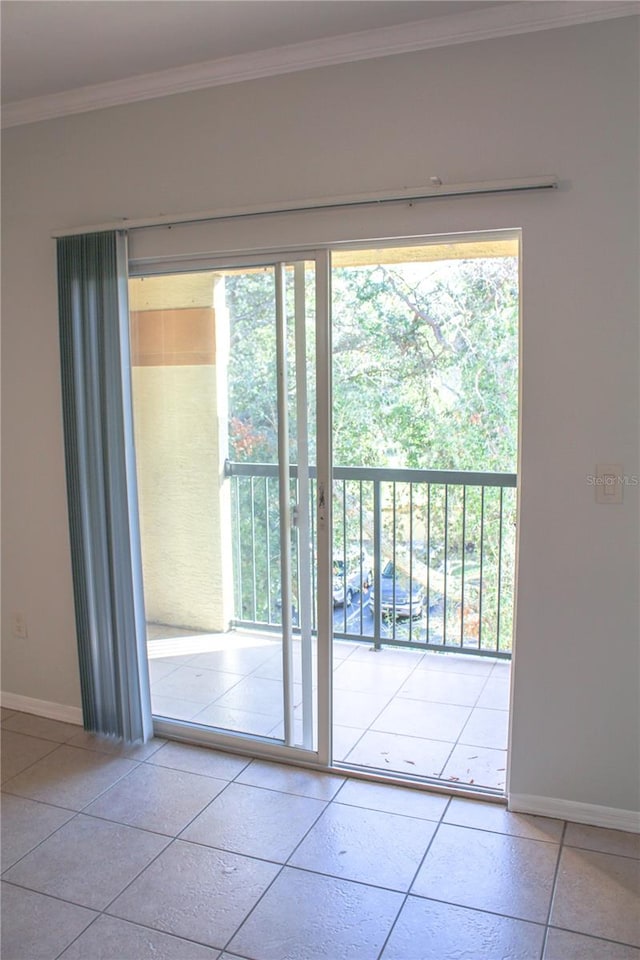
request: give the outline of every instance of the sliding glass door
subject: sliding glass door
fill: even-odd
[[[514,611],[518,411],[519,244],[517,234],[505,234],[341,248],[332,252],[334,523],[335,603],[333,657],[333,763],[397,777],[473,787],[474,791],[503,792],[506,781],[510,667]]]
[[[515,568],[518,403],[519,236],[507,231],[485,236],[341,246],[313,253],[237,259],[196,269],[177,265],[139,272],[130,282],[133,399],[152,708],[158,730],[228,746],[250,744],[254,752],[414,780],[462,784],[481,792],[501,793],[505,786]]]
[[[185,272],[170,271],[134,276],[130,281],[133,398],[144,582],[153,715],[158,721],[188,728],[192,733],[212,729],[229,736],[260,739],[291,748],[317,751],[315,640],[318,585],[316,539],[316,434],[315,263],[311,260],[291,260],[285,257]]]

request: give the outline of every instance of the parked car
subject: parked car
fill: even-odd
[[[372,574],[368,558],[364,553],[360,556],[347,556],[346,575],[344,558],[334,559],[333,564],[333,604],[350,606],[354,595],[361,593],[369,587],[372,578]]]
[[[393,562],[389,561],[382,570],[380,580],[381,593],[380,604],[382,618],[393,619],[409,618],[418,619],[422,617],[425,606],[425,597],[423,585],[415,580],[410,583],[408,576],[401,571],[395,569]],[[375,588],[372,581],[369,597],[372,613],[375,609]]]

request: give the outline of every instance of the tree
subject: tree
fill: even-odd
[[[333,271],[334,387],[334,447],[337,464],[387,465],[434,469],[515,470],[517,430],[517,321],[518,313],[517,262],[513,257],[487,260],[453,261],[429,264],[342,268]]]
[[[517,449],[518,311],[518,266],[516,258],[490,258],[423,263],[382,263],[332,269],[334,462],[343,466],[400,467],[442,470],[515,471]],[[434,487],[427,504],[427,491],[410,492],[407,484],[393,488],[393,506],[383,510],[383,551],[401,546],[408,558],[395,558],[442,598],[442,641],[456,635],[495,640],[509,648],[513,574],[515,499],[508,494],[501,518],[494,503],[498,491],[486,495],[484,512],[479,489],[469,488],[463,502],[460,490],[450,492],[445,503],[445,489]],[[277,460],[277,403],[273,269],[230,272],[225,281],[230,320],[231,358],[229,369],[230,446],[232,459],[276,464]],[[236,566],[242,579],[241,616],[271,619],[278,590],[279,534],[274,490],[269,509],[266,491],[245,488],[238,489]],[[366,492],[364,510],[359,490],[348,485],[337,494],[334,539],[338,552],[372,532],[371,489]],[[288,377],[292,462],[296,461],[295,408],[295,376]],[[287,270],[286,289],[287,316],[293,317],[292,272]],[[307,371],[312,410],[316,376],[310,350]],[[295,354],[292,322],[288,326],[289,356]],[[479,604],[478,569],[482,571],[483,609]],[[313,277],[308,273],[308,302],[313,303]],[[256,511],[264,536],[256,542]],[[310,335],[314,320],[312,308],[308,317]],[[418,532],[429,525],[429,538]]]

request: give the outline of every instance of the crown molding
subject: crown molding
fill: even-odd
[[[2,110],[2,127],[7,128],[191,91],[351,62],[418,51],[432,48],[557,28],[640,14],[640,4],[634,0],[520,0],[501,7],[494,7],[284,46],[137,76],[6,104]]]

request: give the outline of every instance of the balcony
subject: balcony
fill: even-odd
[[[389,645],[423,651],[438,650],[507,660],[511,657],[515,544],[516,474],[353,467],[335,467],[334,472],[334,570],[333,595],[337,610],[334,620],[334,639],[372,641],[376,649]],[[277,629],[281,626],[280,596],[280,534],[278,520],[277,465],[226,462],[226,474],[232,485],[234,601],[234,627]],[[292,596],[298,596],[300,579],[298,541],[295,534],[292,538]],[[315,559],[315,470],[311,468],[310,516],[311,549]],[[290,468],[290,503],[297,503],[297,468]],[[316,582],[312,577],[312,629],[316,629]]]
[[[386,646],[377,651],[369,643],[335,640],[333,646],[333,761],[409,779],[422,778],[451,786],[470,787],[479,792],[504,792],[505,783],[510,661]],[[154,715],[274,738],[282,738],[282,653],[279,641],[271,634],[237,630],[222,634],[196,634],[163,625],[148,625],[148,647]],[[293,711],[299,721],[300,706],[297,702]]]
[[[336,467],[334,477],[333,761],[401,777],[421,778],[493,792],[504,792],[512,625],[516,476],[507,474]],[[234,620],[228,633],[195,632],[151,624],[149,632],[149,656],[154,714],[272,738],[283,737],[279,526],[276,465],[228,463],[225,470],[231,486],[233,544]],[[292,532],[292,596],[298,596],[299,566],[297,534]],[[315,482],[312,474],[310,511],[311,549],[315,555]],[[294,664],[299,664],[300,630],[294,601]],[[316,581],[312,577],[312,638],[315,645]],[[296,468],[291,469],[291,503],[297,503]],[[300,703],[294,701],[294,718],[300,723]],[[299,675],[294,675],[294,691],[299,690]]]

